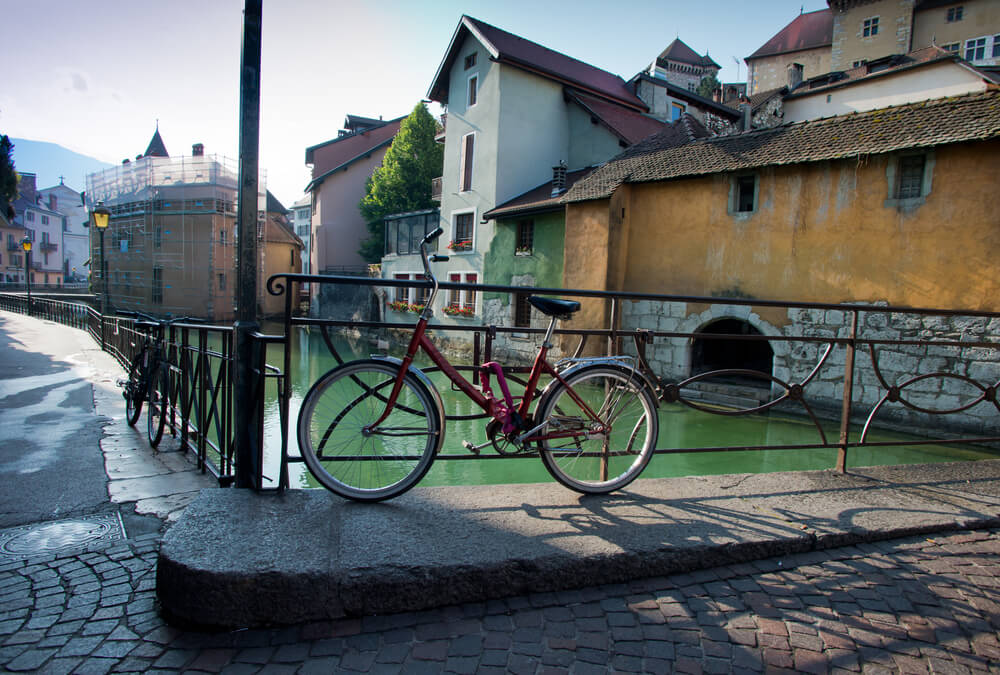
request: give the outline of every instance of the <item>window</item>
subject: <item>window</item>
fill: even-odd
[[[679,119],[685,112],[686,108],[683,104],[675,103],[671,103],[671,121],[675,121]]]
[[[25,217],[27,221],[32,222],[35,220],[35,213],[32,211],[27,211]]]
[[[467,106],[470,107],[476,105],[478,91],[478,76],[474,75],[468,79],[468,91]]]
[[[462,213],[455,215],[452,243],[450,247],[453,251],[471,250],[473,244],[474,230],[474,213]]]
[[[152,304],[163,304],[163,287],[162,268],[154,267],[153,270],[151,297]]]
[[[878,34],[879,22],[879,17],[875,16],[864,20],[862,33],[864,37],[872,37]]]
[[[473,52],[465,57],[464,62],[464,69],[467,70],[475,66],[477,62],[477,52]]]
[[[942,49],[950,53],[959,53],[960,49],[960,43],[957,42],[941,45]]]
[[[749,213],[755,211],[756,199],[757,176],[753,174],[746,174],[737,176],[733,179],[730,207],[731,212],[742,213]]]
[[[982,37],[974,39],[967,40],[965,44],[965,59],[968,61],[975,61],[985,59],[986,37]]]
[[[515,253],[520,254],[529,254],[533,252],[534,220],[522,220],[517,223],[517,236]]]
[[[416,300],[416,304],[422,305],[426,305],[430,299],[431,287],[422,286],[414,288]],[[424,280],[426,277],[422,274],[414,274],[414,280]]]
[[[954,22],[961,21],[963,17],[963,6],[959,6],[947,9],[947,17],[946,19],[948,23]]]
[[[472,180],[474,157],[475,132],[463,136],[460,175],[460,191],[468,191],[472,189]]]
[[[399,286],[395,288],[394,299],[398,302],[409,302],[409,291],[410,289],[404,286]],[[409,280],[409,274],[400,274],[398,273],[393,275],[393,278],[397,280]]]
[[[1000,34],[994,35],[993,39],[992,58],[1000,57]],[[956,50],[957,52],[957,45]]]
[[[925,162],[925,155],[902,156],[899,160],[897,191],[896,198],[901,199],[912,199],[921,197],[922,193]]]
[[[41,217],[41,224],[44,225],[48,225],[49,223],[49,217],[44,215],[42,216]]]
[[[448,294],[448,300],[445,311],[445,314],[451,315],[470,316],[474,315],[476,310],[476,300],[477,292],[472,289],[449,289]],[[476,273],[451,273],[449,276],[449,281],[455,283],[460,283],[473,284],[477,283],[478,277]]]
[[[531,324],[531,306],[528,300],[529,294],[523,293],[518,293],[514,295],[513,309],[514,313],[514,327],[528,328]]]
[[[220,229],[219,236],[219,241],[221,245],[225,245],[227,242],[227,233],[225,229]]]
[[[226,275],[223,273],[218,273],[217,278],[218,276],[218,290],[226,290]]]
[[[400,217],[386,218],[385,223],[386,242],[385,247],[385,254],[396,254],[401,255],[418,253],[420,243],[425,235],[436,227],[439,221],[439,214],[436,210],[430,213],[417,214]]]
[[[154,231],[154,237],[153,246],[157,249],[161,248],[162,244],[162,226],[155,226]]]

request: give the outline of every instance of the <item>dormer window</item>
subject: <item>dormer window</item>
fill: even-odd
[[[464,69],[467,70],[475,66],[477,62],[477,52],[473,52],[465,57],[464,62]]]

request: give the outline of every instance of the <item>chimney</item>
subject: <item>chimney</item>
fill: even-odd
[[[21,197],[33,204],[37,203],[36,186],[36,174],[32,173],[20,173],[20,180],[18,184],[18,192]]]
[[[788,90],[791,92],[803,82],[803,65],[796,63],[792,63],[787,66]]]
[[[196,157],[200,157],[204,156],[204,145],[201,143],[195,143],[192,147],[192,156]]]
[[[122,165],[126,165],[130,164],[130,159],[126,158],[122,160]]]
[[[553,175],[551,196],[554,197],[566,191],[566,177],[567,167],[565,162],[561,161],[558,165],[553,167]]]
[[[741,113],[740,126],[740,131],[750,131],[752,128],[752,124],[751,107],[749,103],[741,103],[739,107]]]

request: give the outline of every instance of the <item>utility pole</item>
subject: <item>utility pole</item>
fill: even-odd
[[[258,201],[261,38],[262,0],[245,0],[240,83],[240,140],[237,230],[238,241],[235,339],[234,388],[235,421],[234,436],[236,458],[236,487],[249,488],[257,487],[257,478],[260,474],[259,460],[258,405],[254,390],[257,376],[252,334],[260,328],[257,319],[257,223]]]

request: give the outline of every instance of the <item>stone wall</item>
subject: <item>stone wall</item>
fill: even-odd
[[[989,398],[1000,379],[1000,318],[946,317],[872,311],[859,314],[858,340],[900,341],[904,344],[863,344],[856,352],[851,421],[862,425],[879,401],[888,396],[875,417],[875,426],[945,433],[999,434],[1000,412]],[[771,394],[774,399],[786,392],[783,384],[803,384],[804,401],[823,417],[837,419],[843,401],[846,345],[835,345],[823,360],[830,339],[849,337],[852,311],[815,309],[760,309],[744,305],[714,304],[710,306],[648,301],[624,302],[622,328],[694,334],[720,319],[744,320],[767,337],[774,353]],[[692,337],[657,337],[645,350],[652,370],[667,382],[679,382],[691,376]],[[976,346],[936,345],[930,342],[997,342],[997,348]],[[961,411],[985,392],[988,399]],[[791,403],[784,409],[804,412],[800,403]],[[787,338],[819,338],[816,342],[793,341]],[[927,411],[956,411],[945,415],[931,414]],[[630,340],[625,342],[627,352],[635,352]]]

